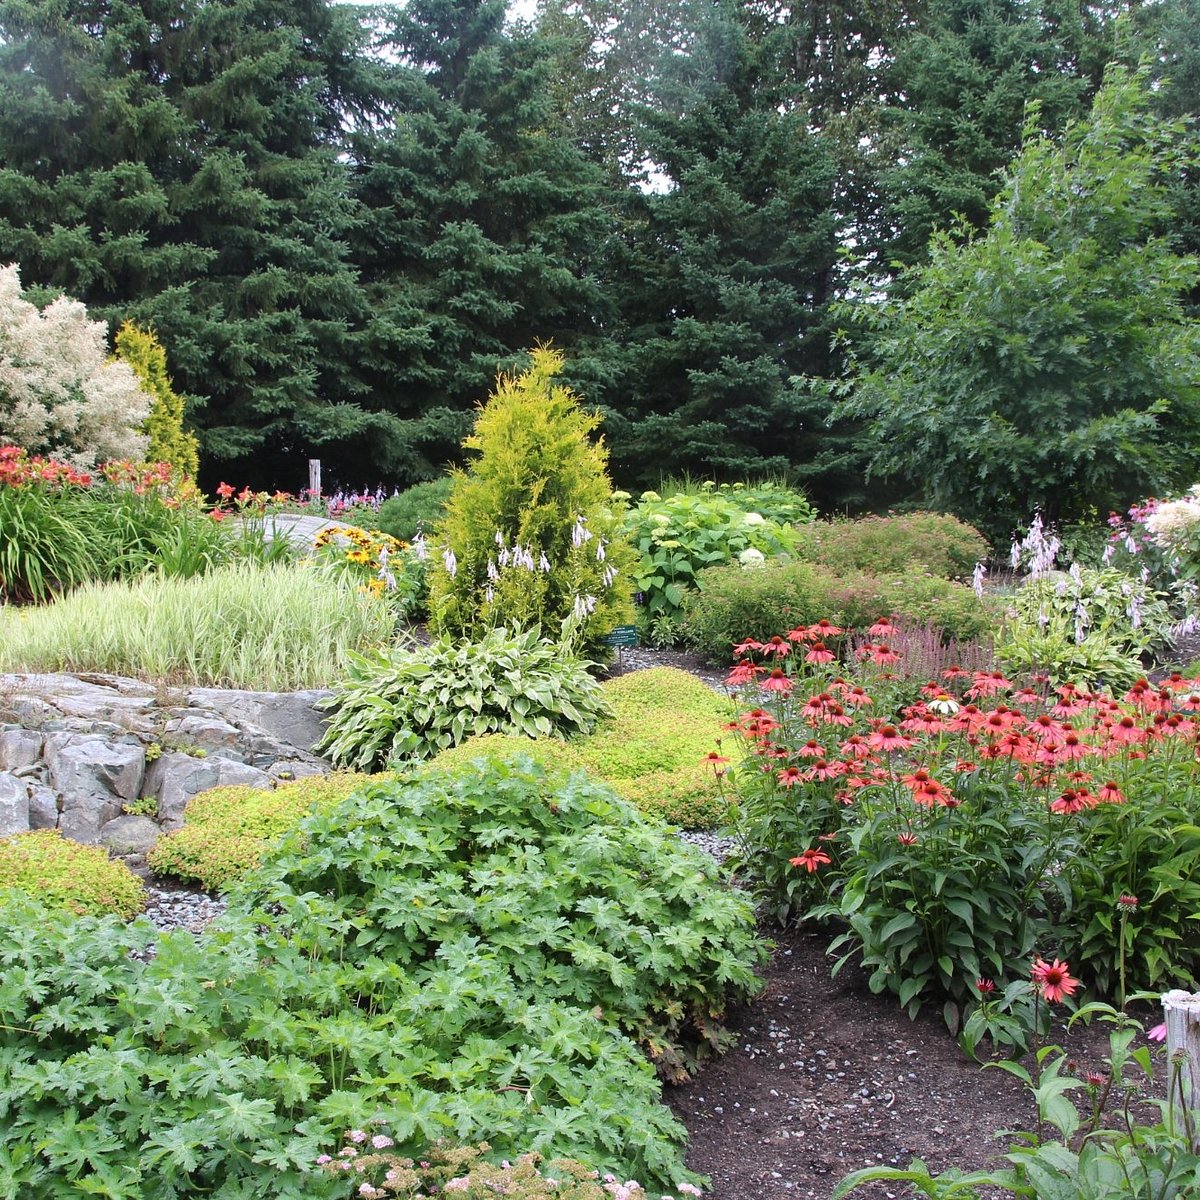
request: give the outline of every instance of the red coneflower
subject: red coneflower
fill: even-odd
[[[1035,988],[1051,1004],[1073,995],[1080,982],[1069,974],[1069,964],[1056,958],[1049,964],[1040,957],[1036,957],[1031,970],[1031,978]]]
[[[804,867],[809,873],[813,873],[823,864],[828,864],[833,861],[824,850],[810,848],[789,860],[791,867]]]

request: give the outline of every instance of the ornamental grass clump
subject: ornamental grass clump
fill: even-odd
[[[112,859],[101,847],[84,845],[64,838],[58,830],[39,830],[16,834],[0,839],[0,889],[14,889],[36,898],[58,910],[65,910],[76,915],[113,913],[129,919],[145,907],[145,890],[140,880],[122,863]]]
[[[1195,751],[1200,682],[1175,676],[1156,687],[1141,679],[1118,698],[1069,683],[1024,685],[998,671],[952,665],[923,683],[905,680],[891,622],[881,622],[857,635],[826,621],[742,644],[729,679],[743,706],[734,729],[744,751],[724,780],[735,788],[742,864],[756,878],[761,899],[779,919],[837,920],[845,925],[832,948],[864,963],[873,991],[891,990],[912,1015],[926,1002],[939,1001],[953,1029],[980,993],[975,981],[1008,975],[1043,946],[1057,947],[1079,959],[1096,988],[1107,993],[1197,980],[1200,973],[1195,912],[1200,911],[1200,830],[1188,815],[1198,773]],[[1135,911],[1118,920],[1122,895],[1142,898]]]
[[[245,560],[190,579],[149,575],[125,582],[87,585],[45,607],[0,610],[0,669],[7,671],[96,671],[163,681],[172,684],[287,691],[324,686],[346,669],[350,654],[381,642],[392,633],[393,615],[386,602],[362,592],[356,584],[313,567],[263,566]]]

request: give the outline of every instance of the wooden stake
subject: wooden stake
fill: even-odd
[[[1161,999],[1166,1019],[1168,1063],[1173,1064],[1177,1054],[1183,1056],[1184,1064],[1182,1075],[1187,1108],[1200,1108],[1200,993],[1189,993],[1177,988],[1165,993]],[[1171,1078],[1168,1074],[1168,1087]]]
[[[321,460],[317,459],[312,459],[308,461],[309,476],[309,494],[310,498],[319,498],[321,494]]]

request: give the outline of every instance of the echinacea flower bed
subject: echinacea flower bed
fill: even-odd
[[[1050,962],[1070,957],[1096,990],[1114,996],[1141,987],[1194,985],[1200,968],[1200,825],[1196,824],[1197,740],[1200,681],[1173,676],[1157,687],[1142,679],[1119,696],[1075,686],[1024,686],[998,672],[946,665],[933,677],[906,677],[894,625],[884,620],[859,635],[823,621],[741,645],[730,678],[743,708],[731,731],[742,747],[740,762],[719,765],[739,801],[740,864],[755,879],[761,898],[779,919],[827,922],[843,959],[861,959],[874,991],[891,991],[912,1015],[925,1003],[942,1002],[948,1025],[957,1030],[984,993],[981,983],[1025,978],[1035,954]]]

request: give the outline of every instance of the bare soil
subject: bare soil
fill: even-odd
[[[1033,1100],[1020,1081],[1003,1070],[985,1069],[967,1057],[947,1031],[938,1008],[922,1012],[911,1022],[892,997],[870,993],[864,972],[849,965],[833,980],[826,950],[829,932],[766,930],[778,946],[765,972],[767,988],[753,1003],[731,1015],[739,1044],[688,1084],[666,1090],[668,1103],[690,1132],[689,1167],[711,1178],[710,1200],[765,1200],[783,1195],[828,1200],[843,1175],[871,1164],[905,1167],[917,1156],[937,1171],[953,1165],[970,1170],[999,1165],[1009,1141],[996,1133],[1032,1129],[1037,1119]],[[1108,1045],[1108,1026],[1078,1024],[1068,1032],[1060,1020],[1050,1036],[1085,1070],[1103,1071]],[[854,1195],[880,1200],[914,1194],[904,1185],[871,1184]],[[1162,1018],[1149,1010],[1139,1014],[1150,1025]]]

